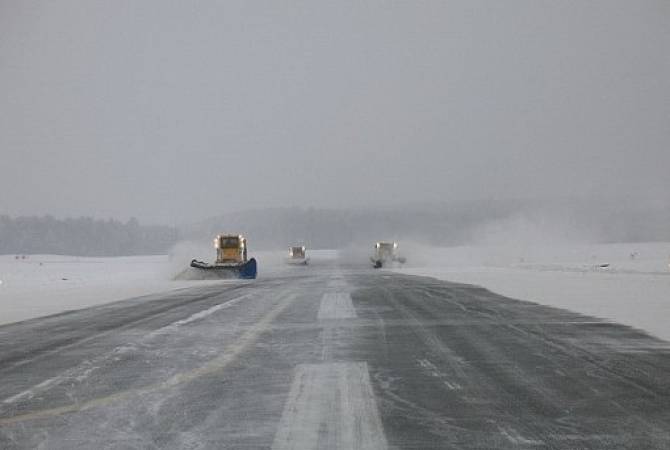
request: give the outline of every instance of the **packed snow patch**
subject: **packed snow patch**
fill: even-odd
[[[428,276],[455,282],[479,285],[504,296],[536,302],[614,321],[642,329],[665,340],[670,340],[670,327],[667,320],[670,315],[670,243],[636,243],[630,244],[574,245],[546,246],[470,246],[435,249],[413,247],[406,267],[395,270],[402,273]]]

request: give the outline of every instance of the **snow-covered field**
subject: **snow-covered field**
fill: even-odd
[[[393,269],[403,273],[430,276],[451,281],[481,285],[502,295],[568,309],[640,328],[666,340],[670,337],[670,243],[534,246],[497,247],[493,246],[473,246],[436,249],[410,245],[402,245],[409,262],[402,268]],[[200,255],[188,249],[169,256],[152,256],[109,258],[91,258],[45,255],[33,255],[17,260],[11,255],[0,256],[0,324],[156,293],[207,283],[233,283],[237,280],[213,281],[172,281],[173,276],[188,263],[186,255],[206,258],[209,248]],[[292,269],[283,264],[284,252],[258,252],[253,255],[259,259],[259,277]],[[311,251],[312,260],[336,258],[335,251]],[[351,259],[342,254],[344,260]]]
[[[167,256],[150,256],[107,258],[93,258],[47,255],[30,255],[23,259],[17,259],[12,255],[1,255],[0,260],[0,324],[15,322],[31,318],[105,303],[113,301],[192,286],[195,282],[171,281],[172,265]]]
[[[502,295],[563,308],[640,328],[663,339],[670,340],[670,243],[637,243],[633,244],[578,245],[505,247],[501,246],[475,246],[434,249],[408,248],[408,263],[404,268],[394,269],[402,273],[424,275],[451,281],[479,285]]]
[[[205,284],[227,284],[239,282],[238,280],[192,281],[173,281],[174,276],[189,265],[191,257],[211,260],[213,251],[207,246],[200,247],[187,244],[178,248],[169,256],[146,256],[107,258],[94,258],[48,255],[30,255],[23,259],[15,259],[15,255],[0,255],[0,324],[4,324],[125,299]],[[259,277],[285,270],[285,252],[256,252],[252,255],[259,260]],[[314,251],[309,254],[315,259],[336,257],[336,251]]]

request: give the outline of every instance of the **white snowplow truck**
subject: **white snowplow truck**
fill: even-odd
[[[407,260],[403,257],[398,256],[397,251],[398,246],[397,242],[388,242],[380,241],[375,244],[375,254],[370,258],[374,268],[381,268],[391,263],[396,262],[402,264]]]
[[[305,246],[293,246],[289,247],[288,254],[286,261],[287,264],[296,265],[308,265],[309,258],[306,254],[306,250]]]

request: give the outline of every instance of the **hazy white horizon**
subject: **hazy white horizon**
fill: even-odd
[[[0,85],[5,95],[0,105],[0,214],[138,218],[145,223],[186,223],[233,210],[279,206],[338,208],[511,198],[618,198],[668,204],[670,153],[670,3],[664,0],[572,2],[534,1],[489,2],[451,1],[393,3],[211,2],[188,3],[75,1],[27,2],[0,0]]]

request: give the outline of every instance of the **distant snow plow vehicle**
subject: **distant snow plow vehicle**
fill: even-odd
[[[370,258],[374,268],[380,268],[391,263],[396,262],[401,264],[405,263],[406,259],[397,255],[398,244],[395,242],[384,242],[383,241],[375,243],[375,254]]]
[[[215,236],[214,245],[217,252],[216,262],[212,264],[192,259],[190,266],[194,268],[210,272],[214,272],[223,278],[232,278],[255,279],[257,274],[257,264],[254,258],[247,260],[247,242],[245,237],[241,235],[222,235]]]
[[[286,260],[287,264],[296,265],[308,265],[309,258],[306,254],[305,246],[292,246],[294,247],[289,247],[288,256]]]

